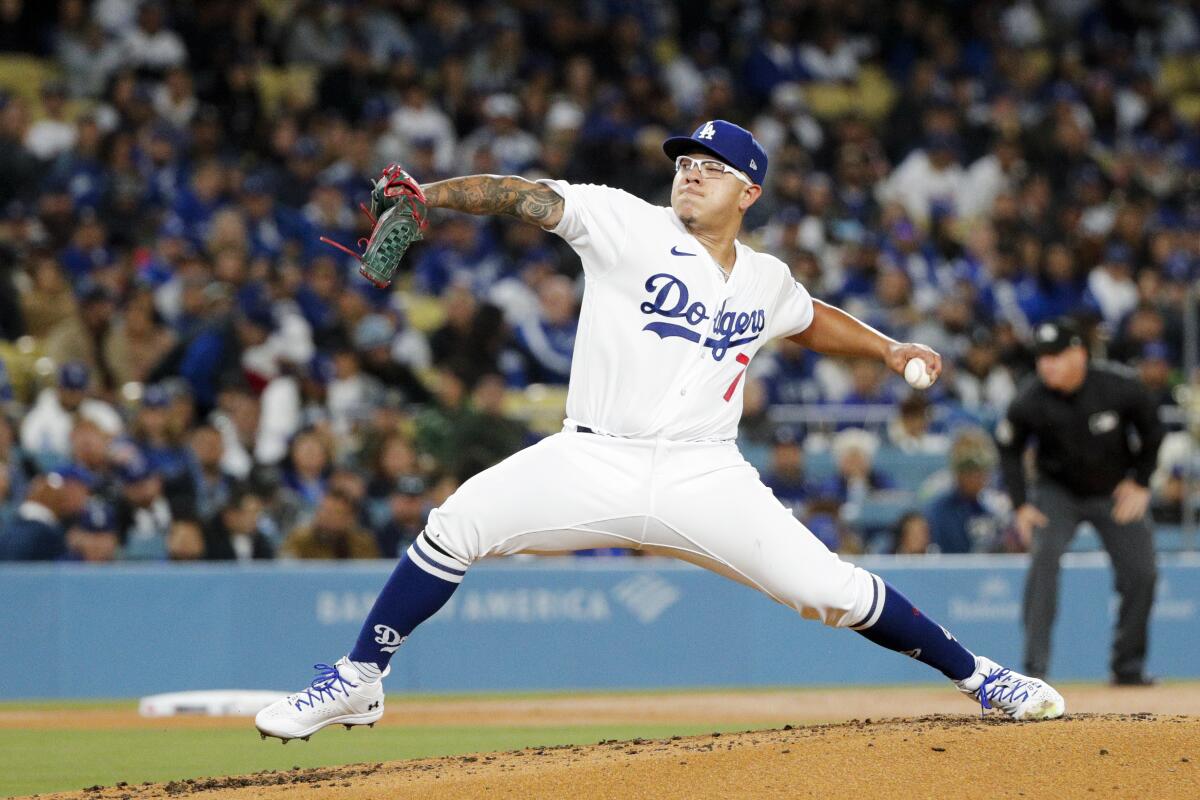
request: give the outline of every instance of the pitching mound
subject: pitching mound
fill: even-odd
[[[82,792],[44,796],[72,800],[148,800],[153,797],[210,800],[262,798],[411,798],[777,798],[850,796],[868,798],[1020,797],[1087,798],[1200,798],[1200,719],[1188,716],[1083,714],[1052,722],[1021,724],[995,718],[943,715],[906,719],[866,720],[835,724],[661,740],[637,740],[413,761],[366,764],[137,786],[96,787]]]

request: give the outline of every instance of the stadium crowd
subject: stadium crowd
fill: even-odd
[[[544,434],[525,412],[531,387],[566,385],[582,284],[577,257],[556,237],[506,219],[436,214],[425,240],[410,250],[396,291],[379,291],[357,276],[354,261],[317,242],[324,235],[350,246],[369,229],[356,207],[382,166],[398,160],[422,182],[480,171],[610,184],[666,205],[673,171],[660,142],[718,116],[750,126],[772,157],[764,194],[746,217],[745,240],[782,258],[814,296],[842,306],[893,337],[930,344],[946,357],[946,374],[929,392],[915,395],[878,365],[822,359],[786,342],[755,360],[747,387],[741,445],[771,487],[829,546],[847,551],[990,552],[1015,549],[989,431],[1032,368],[1031,331],[1065,314],[1083,322],[1095,353],[1133,366],[1165,407],[1176,403],[1184,356],[1183,312],[1200,269],[1200,15],[1196,2],[1111,0],[826,0],[647,2],[211,0],[201,3],[118,0],[0,3],[0,493],[0,559],[202,559],[394,557],[421,529],[425,515],[462,481]],[[1155,477],[1156,514],[1176,519],[1195,452],[1182,433]],[[836,409],[828,421],[779,421],[778,408]]]

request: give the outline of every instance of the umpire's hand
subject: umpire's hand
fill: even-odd
[[[1026,502],[1015,511],[1015,526],[1019,537],[1024,547],[1028,549],[1032,540],[1034,529],[1045,527],[1050,520],[1035,506]]]
[[[1112,494],[1114,501],[1112,517],[1115,522],[1122,525],[1134,522],[1141,519],[1145,514],[1149,506],[1151,495],[1149,488],[1142,486],[1132,479],[1127,478],[1119,483],[1115,488]]]

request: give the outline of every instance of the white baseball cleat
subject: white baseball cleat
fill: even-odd
[[[326,726],[341,724],[348,729],[355,725],[373,726],[384,714],[384,695],[381,679],[371,683],[364,681],[346,656],[332,666],[325,664],[313,665],[318,673],[308,688],[279,700],[264,708],[256,715],[255,725],[264,740],[269,736],[279,738],[285,744],[292,739],[306,739]],[[381,677],[386,676],[390,670],[389,666]]]
[[[1008,669],[985,657],[976,656],[976,671],[969,677],[955,683],[961,691],[979,702],[983,710],[998,708],[1014,720],[1030,721],[1060,718],[1065,712],[1065,701],[1061,694],[1043,680],[1022,675]]]

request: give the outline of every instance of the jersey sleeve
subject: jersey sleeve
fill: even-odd
[[[564,181],[545,179],[537,181],[548,186],[564,198],[563,215],[558,225],[550,230],[564,239],[579,255],[586,274],[599,275],[612,270],[619,262],[629,235],[630,224],[636,212],[635,203],[642,202],[625,192],[602,185],[586,184],[571,184]]]
[[[812,298],[804,286],[792,278],[789,270],[781,264],[785,274],[782,287],[772,317],[772,331],[771,338],[791,336],[805,331],[814,319],[814,308]]]

